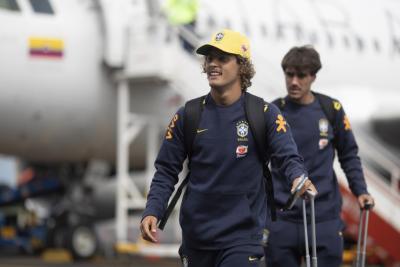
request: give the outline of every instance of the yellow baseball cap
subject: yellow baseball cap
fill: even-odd
[[[219,31],[212,35],[210,42],[199,47],[196,51],[196,54],[207,55],[212,47],[214,47],[227,53],[238,55],[250,60],[250,43],[247,37],[238,32],[227,29],[222,29],[224,30]]]

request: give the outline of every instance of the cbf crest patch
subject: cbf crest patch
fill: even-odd
[[[248,134],[249,125],[248,125],[247,121],[239,121],[236,125],[237,131],[237,135],[241,138],[245,138]]]
[[[323,118],[319,120],[319,126],[320,136],[328,136],[328,131],[329,123],[327,119]]]
[[[220,33],[217,33],[215,37],[215,41],[219,41],[223,39],[224,35],[222,32],[218,32]]]

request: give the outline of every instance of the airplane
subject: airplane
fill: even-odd
[[[208,93],[208,86],[200,68],[201,59],[182,50],[178,40],[179,33],[196,45],[208,39],[212,32],[222,28],[231,28],[245,33],[251,40],[252,56],[257,72],[249,91],[263,97],[268,101],[285,94],[283,73],[280,68],[280,60],[288,49],[296,45],[312,44],[321,54],[323,67],[314,86],[319,90],[340,100],[355,127],[355,135],[365,135],[360,150],[368,161],[368,183],[377,201],[375,216],[382,218],[389,234],[399,237],[400,226],[394,222],[400,217],[398,209],[392,207],[399,203],[399,167],[389,152],[400,154],[400,145],[398,141],[400,110],[397,104],[399,83],[395,76],[400,66],[400,10],[398,1],[290,0],[247,1],[237,0],[201,1],[195,34],[178,27],[171,27],[162,14],[163,0],[68,0],[5,0],[0,5],[0,20],[4,26],[0,28],[0,81],[1,87],[0,108],[0,153],[17,156],[39,173],[54,173],[67,178],[65,184],[73,184],[67,191],[72,195],[82,184],[97,197],[94,203],[110,204],[105,199],[117,197],[117,240],[127,241],[127,209],[140,210],[151,178],[152,165],[166,125],[176,110],[187,100]],[[372,230],[380,248],[388,253],[393,261],[400,261],[392,245],[379,240],[379,235]],[[111,180],[119,182],[106,195],[99,180],[109,185]],[[107,179],[113,175],[118,179]]]

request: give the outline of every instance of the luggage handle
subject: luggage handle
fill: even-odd
[[[365,207],[359,209],[363,210],[371,210],[372,209],[374,205],[372,203],[366,202],[365,201],[364,206]]]
[[[310,190],[306,190],[305,194],[306,194],[311,203],[311,219],[312,241],[312,267],[317,267],[316,239],[315,213],[315,208],[314,201],[317,193]],[[300,192],[308,178],[302,175],[301,180],[289,197],[282,211],[287,211],[291,209],[294,205],[297,200],[300,196]],[[302,202],[303,208],[303,218],[305,237],[305,245],[306,253],[305,258],[307,267],[311,267],[310,256],[309,252],[308,239],[307,223],[306,208],[306,199],[303,198]]]
[[[292,209],[297,200],[300,196],[300,193],[305,184],[305,183],[308,179],[308,177],[307,177],[303,174],[300,181],[296,187],[291,194],[286,202],[285,206],[283,207],[282,211],[286,211]],[[309,192],[308,190],[307,192]]]
[[[356,260],[355,267],[363,267],[365,266],[366,256],[366,249],[368,234],[369,212],[373,207],[374,206],[372,203],[364,202],[364,207],[360,208],[359,228],[358,230],[357,251],[357,255]]]
[[[309,267],[317,267],[318,263],[317,262],[316,241],[316,235],[315,214],[315,208],[314,201],[317,194],[318,193],[314,192],[307,190],[306,193],[311,203],[311,228],[312,234],[311,238],[312,244],[312,261],[310,264],[310,257],[308,241],[307,221],[306,206],[306,199],[303,199],[302,203],[303,205],[303,220],[304,226],[305,244],[306,256],[305,254],[306,266]]]

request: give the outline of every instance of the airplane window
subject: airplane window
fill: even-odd
[[[300,41],[303,39],[303,30],[301,26],[302,25],[296,24],[294,27],[295,32],[297,40]]]
[[[362,39],[360,37],[356,37],[356,41],[358,46],[358,48],[360,51],[364,50],[364,43]]]
[[[379,41],[376,39],[374,41],[373,39],[373,44],[376,52],[380,52],[380,47],[381,49]]]
[[[245,22],[243,24],[244,31],[247,36],[248,36],[252,35],[250,33],[250,29],[249,25]]]
[[[334,41],[333,36],[329,33],[327,33],[327,39],[329,47],[333,47],[334,45]]]
[[[207,24],[209,28],[215,28],[216,26],[216,22],[214,18],[210,15],[211,16],[208,16],[207,20]]]
[[[227,19],[225,22],[225,27],[229,29],[230,27],[231,29],[230,23],[231,22]]]
[[[348,36],[344,35],[343,38],[343,42],[346,48],[349,48],[350,46],[350,42]]]
[[[310,43],[314,45],[317,44],[318,40],[318,37],[316,33],[314,32],[313,32],[309,35],[309,39]]]
[[[147,2],[147,4],[148,12],[151,17],[156,17],[154,16],[158,15],[158,10],[160,10],[159,4],[158,1],[150,0],[145,2]]]
[[[1,9],[5,9],[13,11],[18,11],[20,10],[18,5],[16,1],[17,0],[0,0],[0,7]]]
[[[277,23],[276,27],[277,25],[276,33],[277,39],[282,39],[284,38],[284,34],[283,29],[284,28],[282,24],[281,23]]]
[[[49,14],[54,14],[54,11],[49,1],[47,0],[29,0],[30,3],[34,11],[34,12],[38,13]]]
[[[262,24],[261,26],[260,24],[260,31],[262,36],[265,37],[267,36],[267,29],[266,25]]]

